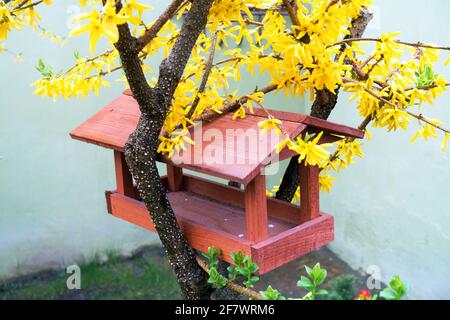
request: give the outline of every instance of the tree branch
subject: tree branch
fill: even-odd
[[[290,2],[290,0],[283,0],[284,5],[286,8],[289,16],[293,25],[298,26],[300,26],[300,22],[298,18],[296,10],[292,5]]]
[[[31,8],[32,8],[44,2],[43,0],[40,0],[33,3],[28,3],[28,0],[25,0],[21,3],[15,8],[11,11],[12,14],[17,13],[15,12],[25,10]],[[7,1],[6,3],[8,3]]]
[[[150,110],[150,101],[152,97],[153,91],[147,82],[138,54],[136,38],[132,36],[128,24],[117,25],[119,33],[119,39],[115,45],[116,48],[119,53],[123,68],[129,85],[134,97],[137,101],[140,107],[142,113],[149,112]],[[118,3],[118,7],[122,6]]]
[[[244,96],[227,104],[223,106],[220,110],[221,114],[214,111],[207,111],[203,113],[198,117],[193,120],[195,121],[211,121],[219,117],[223,114],[225,114],[232,111],[236,109],[243,104],[244,104],[249,100],[249,96]],[[276,90],[278,86],[277,84],[273,84],[265,87],[261,89],[256,91],[257,92],[261,92],[265,94]]]
[[[207,15],[204,14],[206,8],[208,13],[214,0],[196,0],[187,14],[181,30],[180,35],[177,39],[168,57],[162,61],[160,68],[160,72],[158,81],[155,90],[162,94],[165,100],[164,109],[164,115],[168,111],[173,94],[181,79],[185,68],[192,51],[199,36],[203,30],[207,22]]]
[[[137,43],[137,47],[139,51],[140,51],[157,36],[158,33],[161,29],[175,14],[180,7],[185,1],[183,0],[173,0],[166,9],[155,22],[142,36],[138,38]]]
[[[215,51],[217,43],[218,36],[216,31],[214,34],[212,43],[210,51],[207,62],[206,62],[204,74],[197,94],[188,113],[186,117],[189,119],[192,117],[200,101],[200,95],[205,91],[209,76],[213,66]]]
[[[424,44],[420,42],[414,43],[397,40],[395,40],[392,42],[399,44],[412,47],[419,48],[424,48],[450,51],[450,46],[437,46],[430,44]],[[382,40],[378,38],[361,38],[355,37],[353,38],[348,38],[334,44],[329,47],[331,47],[339,45],[345,45],[349,43],[356,42],[382,42]]]

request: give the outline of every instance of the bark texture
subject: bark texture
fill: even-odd
[[[196,261],[194,253],[182,233],[167,197],[167,193],[161,182],[156,164],[158,139],[175,90],[180,80],[197,39],[206,26],[208,14],[214,0],[196,0],[187,14],[179,35],[169,56],[163,60],[160,66],[160,75],[156,86],[152,88],[148,85],[138,55],[143,45],[142,39],[138,40],[131,35],[129,28],[126,24],[119,26],[119,40],[116,44],[130,88],[139,105],[141,112],[141,116],[135,130],[130,136],[125,148],[125,157],[142,199],[150,213],[159,236],[175,273],[183,295],[187,299],[210,299],[214,290],[207,282],[208,276]],[[116,9],[120,10],[120,3]]]
[[[290,202],[293,198],[299,184],[299,156],[291,158],[291,159],[284,175],[278,191],[276,194],[277,199]],[[316,91],[316,97],[311,108],[311,116],[326,120],[330,115],[337,103],[340,88],[337,88],[335,94],[327,89]],[[363,9],[357,18],[352,21],[352,26],[349,31],[351,32],[343,39],[356,38],[361,38],[373,16],[367,9]],[[345,44],[341,48],[341,53],[345,48]],[[340,57],[338,56],[336,56],[336,60]]]

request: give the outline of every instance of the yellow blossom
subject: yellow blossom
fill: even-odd
[[[317,165],[321,167],[325,166],[330,156],[329,152],[325,150],[327,148],[331,146],[331,144],[323,144],[319,145],[318,143],[324,132],[321,132],[312,140],[305,141],[300,137],[297,138],[296,144],[292,144],[288,147],[292,150],[298,153],[299,157],[299,162],[304,161],[304,164],[313,166]]]
[[[263,129],[260,134],[262,135],[271,130],[274,130],[278,136],[281,136],[282,132],[279,127],[282,123],[280,120],[272,118],[271,118],[258,122],[258,127],[262,129]]]
[[[387,126],[389,131],[396,130],[400,127],[404,130],[406,130],[408,124],[410,123],[408,114],[405,111],[397,109],[385,109],[381,120],[380,123],[383,126]]]
[[[321,191],[330,192],[336,178],[332,177],[329,175],[325,173],[321,173],[319,176],[319,183]]]

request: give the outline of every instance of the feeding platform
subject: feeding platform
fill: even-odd
[[[195,126],[190,129],[195,145],[170,157],[162,156],[157,160],[166,163],[167,175],[161,178],[168,191],[168,197],[186,239],[193,248],[205,252],[212,245],[223,250],[220,258],[232,264],[229,253],[240,251],[249,256],[260,266],[259,274],[263,274],[330,242],[334,239],[334,217],[319,210],[319,167],[300,165],[301,206],[277,200],[266,196],[265,170],[269,166],[297,155],[287,147],[278,154],[276,149],[281,139],[271,134],[259,135],[258,123],[268,117],[263,109],[255,109],[254,114],[247,115],[245,119],[232,120],[232,114],[225,114],[211,122],[202,123],[200,132]],[[140,199],[124,157],[123,151],[126,141],[137,125],[140,113],[137,103],[132,96],[123,94],[70,133],[72,138],[114,150],[115,169],[117,190],[106,192],[108,213],[149,230],[155,231],[151,216]],[[292,139],[304,133],[324,132],[320,143],[336,141],[344,136],[362,138],[365,133],[356,129],[300,114],[269,110],[272,115],[283,122],[283,129]],[[243,185],[242,189],[189,174],[188,170],[209,176],[228,180]]]

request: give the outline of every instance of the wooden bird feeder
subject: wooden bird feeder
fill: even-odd
[[[319,208],[319,167],[300,164],[301,205],[298,206],[267,197],[264,169],[267,165],[293,157],[295,153],[287,148],[278,155],[275,150],[279,142],[270,135],[257,135],[257,145],[265,147],[262,156],[256,159],[251,146],[241,147],[231,144],[219,145],[218,141],[192,137],[201,148],[192,147],[183,152],[174,154],[170,159],[163,156],[157,160],[167,164],[167,175],[161,178],[168,191],[168,197],[185,236],[192,247],[205,253],[212,244],[223,251],[220,258],[232,264],[229,253],[241,251],[260,266],[259,274],[263,274],[334,240],[334,221],[331,215],[321,212]],[[137,124],[140,113],[137,103],[132,96],[124,94],[102,109],[76,129],[69,134],[73,138],[114,150],[114,154],[117,189],[106,193],[107,209],[112,215],[155,232],[150,214],[140,200],[124,157],[124,145]],[[344,136],[362,138],[365,133],[359,130],[300,114],[269,110],[273,116],[283,121],[283,129],[292,139],[303,133],[324,132],[320,143],[336,141]],[[203,133],[212,129],[231,140],[226,134],[227,129],[259,131],[257,123],[268,118],[262,109],[255,109],[255,113],[243,119],[232,120],[232,114],[227,114],[203,125]],[[208,161],[207,156],[200,162],[190,161],[197,155],[212,147],[222,148],[232,162],[218,163]],[[243,190],[188,174],[183,169],[243,184]]]

